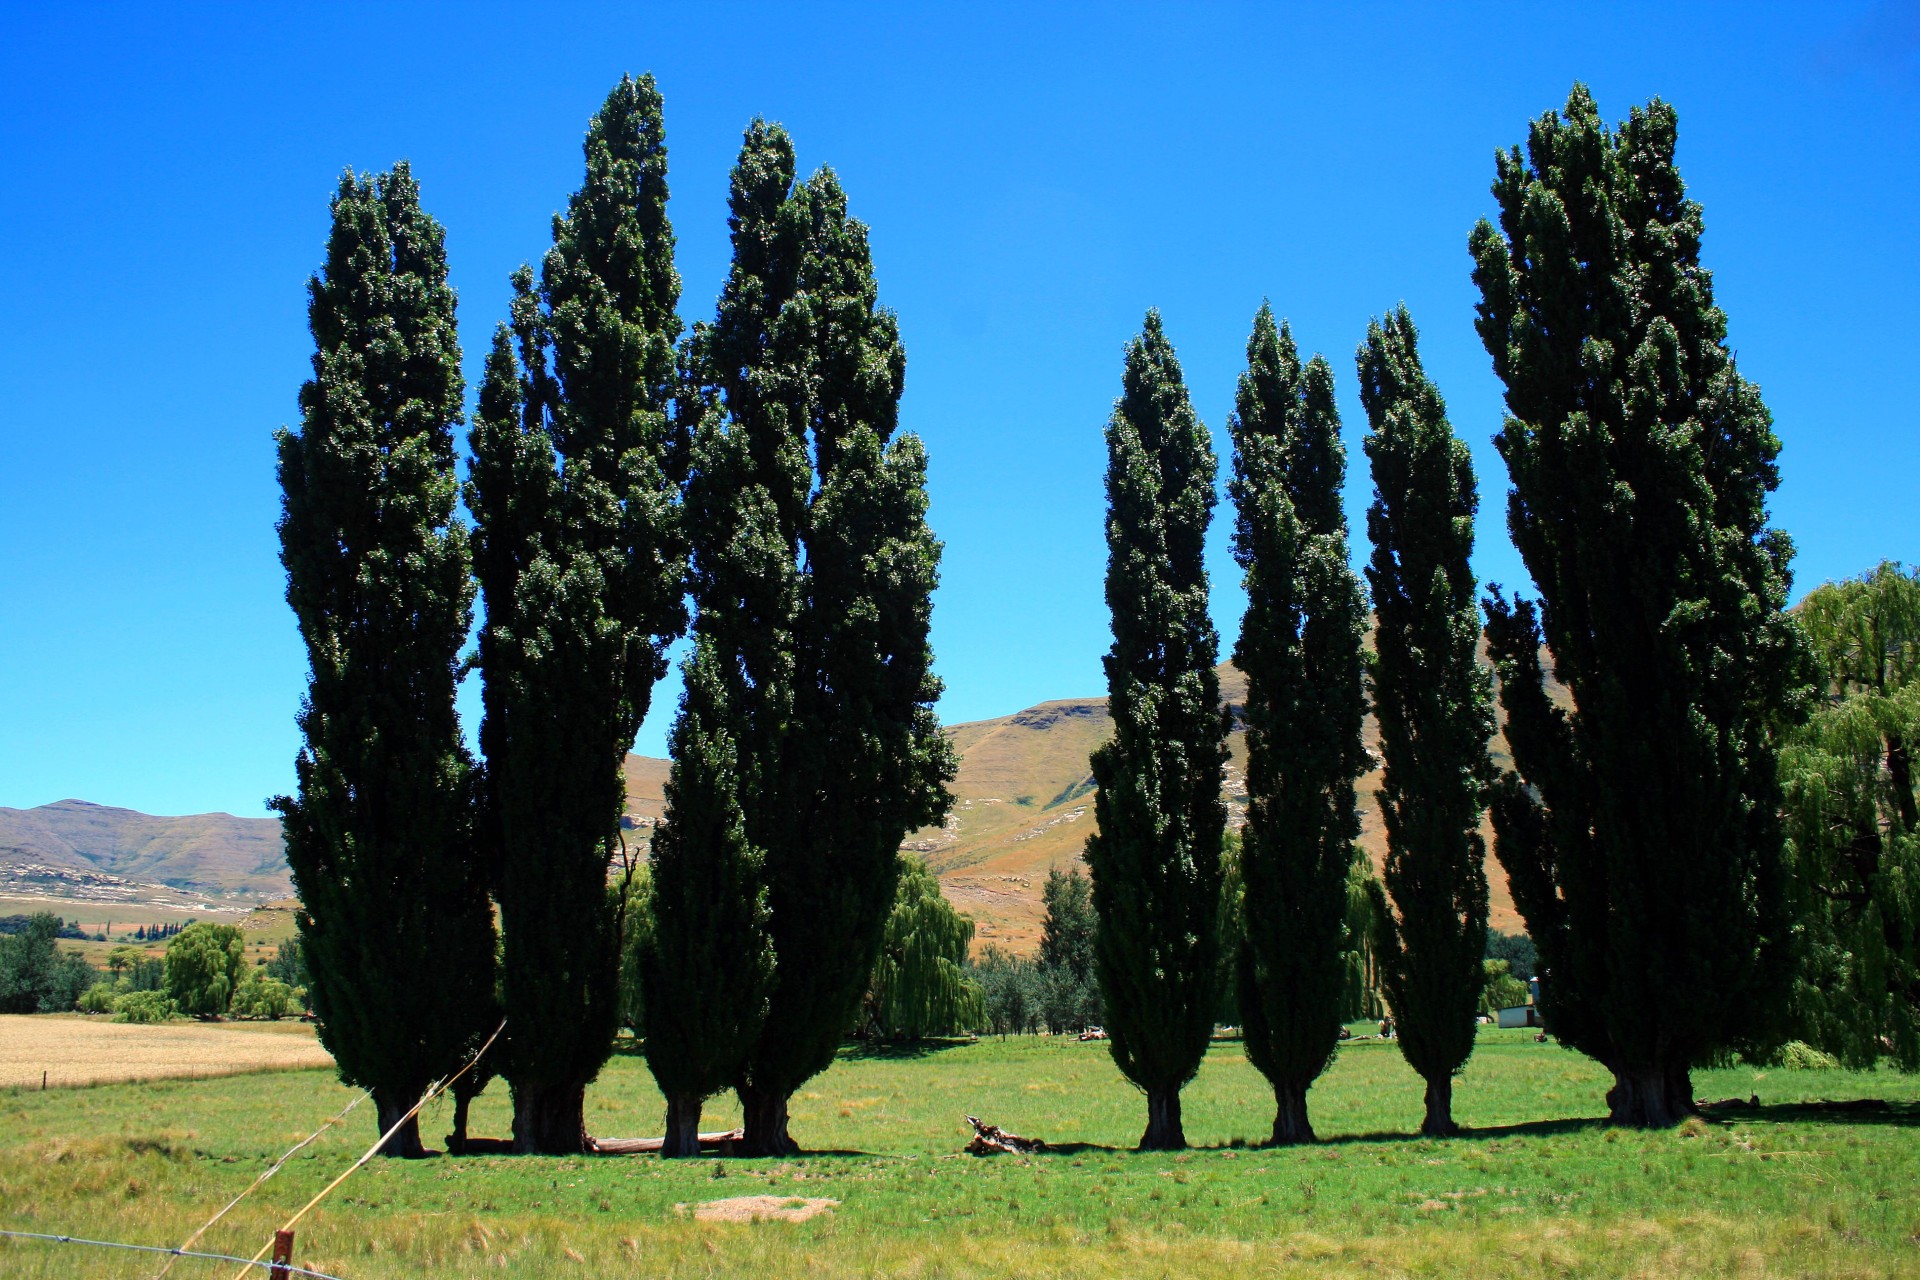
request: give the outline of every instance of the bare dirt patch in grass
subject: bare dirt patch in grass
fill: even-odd
[[[838,1207],[841,1201],[828,1198],[783,1197],[768,1195],[750,1195],[676,1206],[682,1213],[690,1211],[696,1220],[726,1222],[785,1221],[802,1222]]]
[[[184,1077],[209,1077],[257,1071],[329,1066],[332,1060],[316,1039],[311,1026],[297,1022],[212,1024],[185,1022],[146,1025],[120,1024],[80,1015],[0,1015],[0,1088],[39,1088],[44,1078],[49,1087]]]

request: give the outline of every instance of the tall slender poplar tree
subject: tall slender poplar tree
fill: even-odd
[[[1492,593],[1488,629],[1514,761],[1492,798],[1497,850],[1544,966],[1542,1003],[1551,1033],[1611,1069],[1610,1118],[1623,1125],[1670,1126],[1692,1107],[1690,1069],[1725,1050],[1778,1035],[1789,969],[1775,735],[1801,684],[1804,656],[1782,608],[1789,586],[1790,540],[1767,524],[1766,495],[1776,486],[1778,443],[1757,389],[1738,374],[1699,254],[1702,218],[1674,166],[1675,112],[1657,100],[1608,131],[1585,87],[1576,85],[1563,111],[1534,121],[1527,146],[1497,156],[1498,228],[1482,220],[1470,237],[1480,301],[1476,326],[1505,386],[1508,415],[1496,442],[1511,474],[1508,528],[1543,599],[1541,608]],[[1575,703],[1570,714],[1552,705],[1540,685],[1542,639]]]
[[[1481,624],[1470,560],[1478,500],[1470,452],[1452,433],[1441,395],[1421,367],[1412,320],[1404,306],[1370,327],[1357,356],[1361,397],[1372,430],[1364,442],[1376,492],[1366,520],[1373,550],[1367,571],[1375,618],[1374,647],[1368,662],[1369,685],[1385,760],[1384,784],[1377,796],[1386,829],[1385,895],[1374,914],[1379,976],[1393,1011],[1401,1053],[1425,1082],[1424,1135],[1443,1136],[1458,1132],[1451,1115],[1452,1078],[1472,1054],[1487,932],[1488,889],[1480,824],[1493,774],[1487,747],[1493,727],[1491,679],[1475,660]]]
[[[896,891],[898,844],[907,831],[943,818],[955,762],[931,710],[939,692],[927,639],[940,548],[926,524],[925,452],[917,436],[895,433],[905,364],[895,318],[879,306],[864,225],[850,218],[838,179],[824,169],[796,188],[792,144],[782,128],[757,120],[748,130],[732,179],[730,206],[734,261],[714,323],[695,332],[686,361],[712,405],[695,439],[688,498],[697,633],[712,647],[729,699],[747,840],[763,852],[775,972],[767,1018],[738,1075],[748,1152],[781,1155],[798,1149],[788,1131],[788,1099],[800,1085],[829,1065],[866,992]]]
[[[583,1150],[583,1093],[609,1054],[616,1023],[620,899],[607,893],[624,801],[622,765],[665,667],[665,647],[685,626],[673,407],[679,281],[673,265],[660,97],[650,77],[622,79],[593,119],[585,139],[586,182],[555,222],[537,286],[530,268],[515,273],[511,328],[496,335],[472,437],[474,461],[467,501],[477,517],[476,564],[487,610],[479,655],[486,680],[481,744],[486,757],[487,807],[504,935],[503,975],[510,1043],[503,1072],[513,1089],[515,1149],[548,1154]]]
[[[298,920],[320,1035],[346,1081],[372,1091],[382,1134],[398,1123],[434,1079],[450,1073],[493,1016],[493,924],[484,866],[474,849],[472,763],[463,744],[453,697],[473,598],[468,539],[452,513],[458,491],[452,445],[464,388],[442,227],[420,209],[418,186],[405,162],[377,177],[345,175],[335,196],[325,267],[308,284],[313,376],[301,389],[302,428],[278,432],[282,563],[312,672],[299,721],[306,743],[296,762],[298,795],[278,797],[290,867],[302,905]],[[420,1155],[417,1121],[409,1120],[385,1144],[387,1155]]]
[[[1114,1062],[1148,1098],[1148,1123],[1139,1145],[1147,1151],[1185,1148],[1179,1092],[1197,1071],[1215,1023],[1222,843],[1226,819],[1220,777],[1227,750],[1216,670],[1218,638],[1210,618],[1203,546],[1215,499],[1216,462],[1206,429],[1191,407],[1177,359],[1156,311],[1148,311],[1142,333],[1127,346],[1122,390],[1106,429],[1109,563],[1105,583],[1115,642],[1104,660],[1115,735],[1091,755],[1098,829],[1085,845],[1098,924],[1095,953]]]
[[[1249,1059],[1267,1077],[1275,1092],[1274,1144],[1312,1141],[1306,1094],[1336,1052],[1348,980],[1348,878],[1359,828],[1354,784],[1368,765],[1362,740],[1364,600],[1348,561],[1345,517],[1339,500],[1345,465],[1330,364],[1316,355],[1303,369],[1291,333],[1264,304],[1256,318],[1230,424],[1234,445],[1235,556],[1244,571],[1249,601],[1233,661],[1247,676],[1248,813],[1241,853],[1245,941],[1239,963],[1239,1002]]]
[[[673,732],[665,819],[654,835],[651,857],[651,927],[641,945],[640,971],[644,994],[646,1058],[667,1103],[663,1158],[698,1156],[698,1126],[703,1100],[732,1086],[764,1022],[774,969],[764,878],[764,853],[748,841],[740,798],[740,777],[730,694],[711,640],[701,637],[683,667],[686,691]]]

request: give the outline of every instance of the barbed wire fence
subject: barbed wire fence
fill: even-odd
[[[76,1245],[169,1255],[153,1280],[162,1280],[179,1257],[237,1263],[236,1280],[261,1267],[275,1277],[299,1275],[321,1280],[342,1280],[338,1277],[291,1263],[294,1228],[314,1208],[383,1149],[387,1142],[420,1112],[476,1066],[505,1030],[505,1019],[459,1070],[432,1085],[420,1099],[352,1164],[298,1210],[252,1258],[191,1249],[205,1233],[278,1172],[296,1154],[342,1120],[371,1095],[364,1090],[342,1110],[280,1156],[248,1186],[175,1247],[102,1240],[56,1233],[22,1231],[0,1228],[0,1238],[31,1240],[64,1245]]]
[[[36,1240],[53,1243],[91,1246],[224,1262],[243,1263],[241,1275],[252,1267],[263,1267],[280,1274],[312,1277],[316,1280],[342,1280],[342,1278],[289,1263],[275,1263],[244,1259],[237,1256],[172,1248],[165,1246],[132,1244],[124,1242],[97,1240],[72,1236],[0,1229],[0,1237]]]

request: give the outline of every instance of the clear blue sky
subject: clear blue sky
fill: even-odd
[[[1350,455],[1349,510],[1357,520],[1368,497],[1351,355],[1369,319],[1404,298],[1483,481],[1482,579],[1526,582],[1504,532],[1499,389],[1472,329],[1467,232],[1491,207],[1492,155],[1585,79],[1611,120],[1656,94],[1678,106],[1682,171],[1706,212],[1705,252],[1744,372],[1762,386],[1786,447],[1775,518],[1799,543],[1798,591],[1891,558],[1920,559],[1920,446],[1913,389],[1920,340],[1920,8],[1905,4],[1316,6],[705,5],[131,8],[11,5],[0,55],[0,264],[0,805],[28,806],[72,796],[159,812],[262,812],[263,797],[290,786],[305,662],[282,593],[270,432],[293,420],[310,349],[302,288],[325,243],[328,198],[341,170],[410,161],[448,238],[471,379],[506,301],[508,272],[545,249],[550,215],[580,181],[585,121],[622,72],[653,71],[665,95],[686,318],[708,316],[726,268],[725,179],[743,126],[758,112],[789,126],[805,169],[832,163],[871,233],[883,300],[899,312],[909,357],[904,419],[931,450],[932,519],[947,548],[933,634],[951,722],[1103,689],[1102,425],[1118,388],[1123,344],[1157,305],[1219,448],[1252,315],[1264,297],[1336,365]],[[1242,597],[1216,520],[1213,594],[1225,646],[1236,635]],[[662,685],[639,749],[661,753],[675,689]]]

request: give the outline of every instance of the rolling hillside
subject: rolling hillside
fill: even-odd
[[[292,892],[277,819],[214,814],[162,817],[71,799],[26,810],[0,807],[0,892],[10,896],[63,898],[99,902],[140,902],[155,905],[261,901],[288,896]]]
[[[1088,757],[1111,731],[1104,697],[1049,701],[1007,716],[948,727],[960,756],[953,811],[943,826],[910,833],[902,848],[923,858],[939,875],[947,897],[976,920],[978,941],[1025,953],[1037,946],[1042,914],[1039,894],[1049,868],[1077,862],[1094,821]],[[291,894],[277,820],[214,814],[161,818],[74,799],[26,810],[0,808],[0,896],[170,907],[221,905],[243,909]],[[625,766],[628,799],[623,834],[631,857],[642,858],[663,808],[667,761],[629,754]],[[1381,780],[1377,769],[1361,780],[1362,843],[1378,866],[1384,855],[1384,835],[1373,793]],[[1244,821],[1244,733],[1233,732],[1224,781],[1232,822]],[[1503,873],[1489,857],[1493,925],[1508,930],[1519,929]],[[1224,703],[1235,707],[1245,699],[1246,681],[1236,668],[1224,663],[1219,669]],[[1377,733],[1369,717],[1365,737],[1377,760]],[[1504,739],[1495,738],[1496,761],[1506,764]]]
[[[924,858],[940,877],[947,898],[977,921],[976,945],[992,943],[1023,954],[1037,948],[1042,918],[1040,891],[1049,868],[1077,862],[1094,821],[1088,756],[1112,731],[1104,697],[1049,701],[1007,716],[948,727],[961,759],[952,789],[956,803],[944,826],[912,832],[901,847]],[[630,755],[627,761],[629,842],[643,841],[664,808],[665,761]],[[1385,833],[1373,795],[1380,783],[1377,728],[1369,715],[1363,732],[1377,765],[1358,785],[1363,827],[1361,841],[1378,868],[1385,856]],[[1224,782],[1232,823],[1245,821],[1244,732],[1233,732]],[[1488,855],[1492,926],[1509,931],[1521,929],[1502,870]],[[1236,668],[1224,663],[1219,669],[1223,702],[1236,706],[1245,700],[1246,680]],[[1495,737],[1496,764],[1508,765],[1504,737]]]

